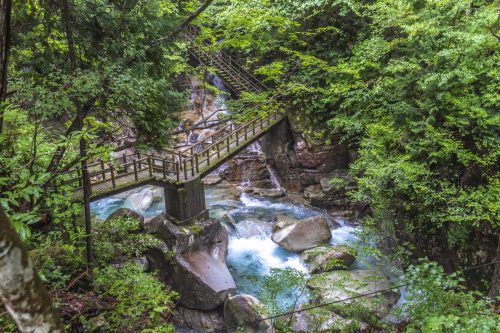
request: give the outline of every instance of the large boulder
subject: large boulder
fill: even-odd
[[[119,208],[109,215],[105,222],[118,218],[131,218],[136,220],[139,221],[140,225],[143,225],[144,221],[144,216],[130,209],[121,207],[123,208]]]
[[[335,246],[325,245],[305,250],[301,255],[302,259],[308,264],[309,271],[312,273],[318,273],[341,269],[347,269],[356,259],[354,250],[346,246]]]
[[[386,290],[394,286],[391,282],[382,272],[374,270],[337,270],[316,275],[307,282],[307,285],[317,297],[317,301],[323,303],[334,302],[350,298],[364,294],[371,294],[366,296],[359,297],[331,305],[342,315],[349,315],[354,307],[362,320],[368,320],[373,313],[381,319],[386,316],[400,297],[400,293],[398,289]],[[378,291],[382,291],[379,293],[374,293]]]
[[[164,241],[169,248],[174,251],[168,254],[169,260],[167,269],[172,272],[167,282],[181,295],[180,304],[189,308],[201,310],[213,310],[222,304],[229,294],[235,291],[235,283],[225,263],[227,256],[228,235],[227,231],[218,220],[210,219],[185,226],[178,226],[167,219],[164,215],[160,215],[145,223],[145,229],[149,232],[154,234]],[[151,266],[159,260],[150,260]]]
[[[198,330],[205,332],[210,332],[223,330],[225,326],[224,318],[220,310],[202,311],[200,310],[190,309],[183,306],[177,306],[174,310],[172,320],[175,325],[181,327],[187,327],[191,329]]]
[[[229,332],[237,332],[252,333],[263,332],[270,328],[272,324],[270,320],[262,320],[269,316],[269,314],[261,303],[253,296],[241,294],[230,297],[227,298],[224,304],[224,318]],[[254,323],[245,325],[238,329],[236,327],[245,323]]]
[[[124,206],[132,210],[137,211],[145,211],[150,207],[154,200],[154,193],[149,188],[145,188],[138,192],[129,195],[125,200]]]
[[[300,252],[307,249],[315,247],[330,240],[332,235],[328,224],[325,217],[321,216],[314,216],[286,225],[282,228],[280,228],[275,225],[273,234],[272,235],[272,240],[279,245],[288,250],[294,252]]]
[[[222,182],[223,179],[220,176],[216,175],[208,175],[202,179],[203,184],[209,186],[216,185]]]
[[[345,332],[369,332],[369,326],[358,319],[352,318],[345,318],[324,308],[319,308],[312,311],[304,311],[295,313],[292,318],[291,331],[299,333],[306,333],[313,332],[322,333]]]

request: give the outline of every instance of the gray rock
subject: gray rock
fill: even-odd
[[[318,302],[332,302],[349,298],[363,294],[371,293],[393,287],[391,281],[381,272],[373,270],[360,270],[340,271],[335,271],[318,274],[308,281],[307,285],[318,298]],[[373,314],[381,318],[385,317],[390,311],[399,298],[400,294],[398,289],[393,289],[382,292],[350,300],[332,305],[341,315],[350,313],[353,306],[359,309],[359,314],[361,319],[366,320]]]
[[[265,331],[270,328],[272,324],[270,320],[262,320],[265,318],[269,316],[269,315],[264,306],[253,296],[241,294],[230,297],[227,298],[224,304],[224,317],[227,327],[231,328],[243,324],[243,323],[256,322],[255,324],[242,326],[240,329],[229,329],[228,332],[236,332],[255,333]]]
[[[302,259],[306,262],[311,273],[315,273],[343,269],[348,269],[349,267],[356,259],[354,250],[346,246],[335,246],[325,245],[305,250],[301,255]]]
[[[128,196],[125,201],[124,206],[131,209],[135,211],[145,211],[150,207],[154,200],[154,195],[152,190],[146,188],[137,193],[134,193]]]
[[[276,221],[272,229],[273,233],[281,230],[288,226],[298,223],[301,220],[282,214],[278,214],[275,218]]]
[[[259,194],[260,196],[272,198],[277,198],[285,196],[285,192],[281,188],[277,189],[277,188],[270,189],[262,188],[258,188],[254,187],[253,190],[253,192]]]
[[[222,182],[223,179],[219,176],[217,175],[208,175],[202,179],[203,184],[208,186],[215,185],[216,185]]]
[[[331,231],[325,217],[321,216],[315,216],[301,220],[300,220],[295,223],[291,223],[283,227],[275,225],[272,240],[279,245],[288,250],[294,252],[300,252],[307,249],[315,247],[331,239]]]
[[[347,332],[369,332],[369,326],[365,323],[357,319],[348,319],[328,310],[320,307],[313,312],[309,311],[298,312],[293,315],[291,328],[293,332],[302,333],[316,332],[320,333]]]
[[[271,178],[265,164],[265,160],[262,158],[256,157],[258,158],[242,159],[233,159],[228,162],[225,170],[221,172],[220,176],[224,179],[232,182],[239,181],[257,181]]]
[[[165,242],[168,247],[174,249],[169,256],[168,266],[162,269],[171,273],[167,282],[181,295],[180,304],[189,308],[200,310],[212,310],[221,305],[229,294],[235,291],[235,283],[225,263],[227,256],[228,235],[227,231],[218,220],[210,219],[186,226],[178,226],[167,219],[163,214],[152,219],[145,224],[145,230],[156,235]],[[158,254],[155,261],[158,262]]]
[[[200,330],[206,332],[212,332],[216,330],[220,330],[225,327],[224,318],[219,310],[204,311],[191,309],[181,306],[177,306],[174,310],[172,319],[174,324],[181,327],[187,327],[196,330]]]
[[[131,218],[136,220],[139,221],[140,225],[143,225],[144,221],[144,216],[130,209],[126,208],[119,208],[110,215],[108,217],[105,221],[109,221],[113,219],[122,217],[127,218]]]
[[[304,196],[311,205],[324,208],[347,209],[351,208],[351,201],[347,196],[348,192],[355,188],[355,183],[353,179],[349,177],[347,170],[340,169],[342,170],[335,170],[319,181],[320,184],[308,186],[304,191]]]

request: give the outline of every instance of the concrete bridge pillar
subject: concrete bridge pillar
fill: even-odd
[[[284,120],[273,126],[269,130],[261,139],[261,143],[262,149],[266,154],[269,157],[274,160],[278,160],[284,155],[286,155],[288,147],[293,141],[292,133],[287,118],[284,119]]]
[[[204,186],[200,178],[197,178],[192,181],[180,184],[176,184],[176,186],[168,187],[164,188],[166,212],[176,222],[179,224],[186,223],[195,220],[208,218],[208,212],[205,203],[205,199]]]

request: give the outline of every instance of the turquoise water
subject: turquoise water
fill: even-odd
[[[306,267],[298,254],[290,252],[280,247],[271,240],[272,226],[277,215],[285,215],[295,218],[300,219],[322,214],[322,210],[305,207],[292,202],[286,198],[274,199],[243,194],[238,198],[233,196],[228,185],[206,186],[206,203],[211,217],[221,220],[229,232],[229,237],[227,265],[236,283],[238,292],[252,295],[259,298],[263,291],[262,282],[269,273],[272,268],[293,268],[307,275]],[[91,209],[95,218],[105,220],[112,212],[121,207],[135,208],[129,197],[142,192],[146,198],[137,202],[147,209],[137,211],[147,217],[162,213],[165,209],[164,199],[157,195],[151,202],[151,194],[144,188],[140,188],[131,192],[99,200],[91,204]],[[354,227],[345,225],[332,228],[332,244],[342,244],[356,240]],[[279,298],[279,303],[285,308],[294,303],[298,295],[298,291],[286,290]],[[307,301],[307,293],[302,298]],[[149,186],[150,191],[155,189]]]

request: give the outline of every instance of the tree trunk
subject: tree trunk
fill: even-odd
[[[2,104],[6,98],[7,88],[7,76],[8,56],[10,45],[10,27],[11,5],[11,0],[0,0],[0,104]],[[4,109],[2,106],[0,109],[0,133],[2,133],[3,123],[3,117]]]
[[[48,292],[35,271],[31,260],[18,235],[11,225],[1,206],[0,207],[0,298],[4,306],[18,326],[19,331],[23,333],[28,332],[49,332],[53,333],[64,332],[64,327],[56,310],[53,308],[50,296]]]

